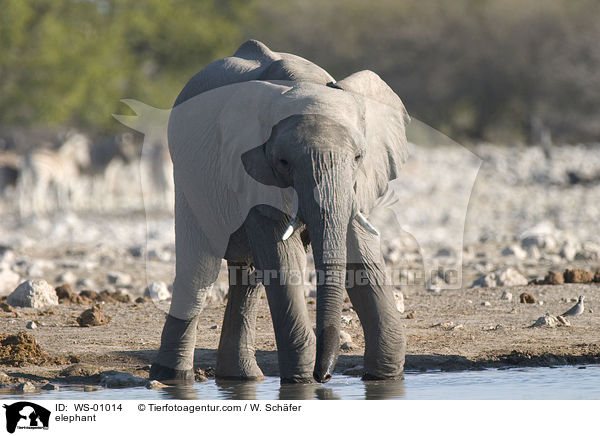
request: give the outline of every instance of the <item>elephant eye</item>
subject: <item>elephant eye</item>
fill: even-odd
[[[355,162],[359,162],[362,158],[363,157],[361,153],[358,153],[355,157],[355,159],[354,157]]]
[[[279,159],[279,163],[282,167],[287,168],[289,166],[289,162],[285,159]]]

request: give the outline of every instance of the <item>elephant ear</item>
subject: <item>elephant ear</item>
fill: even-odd
[[[364,97],[365,106],[364,123],[364,133],[367,144],[362,173],[358,177],[356,189],[357,197],[360,209],[364,212],[369,212],[377,199],[385,194],[389,181],[397,178],[400,170],[407,157],[407,143],[405,125],[410,119],[403,103],[393,90],[375,73],[371,71],[365,70],[353,74],[342,80],[330,86]]]

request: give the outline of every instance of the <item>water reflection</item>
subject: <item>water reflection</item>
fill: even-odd
[[[195,389],[195,385],[186,385],[182,384],[180,385],[175,385],[169,386],[163,389],[163,392],[167,398],[181,400],[197,400],[199,399],[197,390]]]
[[[364,381],[365,389],[365,394],[364,398],[368,400],[382,400],[403,398],[405,395],[405,384],[404,379],[400,380],[372,381]]]
[[[260,381],[237,381],[219,380],[215,380],[215,383],[220,393],[220,399],[227,400],[257,400],[257,385],[261,383]]]

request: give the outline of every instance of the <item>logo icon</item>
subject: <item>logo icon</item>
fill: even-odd
[[[6,416],[6,428],[9,433],[14,433],[17,428],[22,429],[48,429],[50,416],[51,412],[43,407],[31,402],[22,401],[8,405],[4,405]]]

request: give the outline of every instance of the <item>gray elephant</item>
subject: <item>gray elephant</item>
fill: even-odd
[[[254,357],[254,333],[259,293],[264,285],[274,326],[282,382],[327,382],[331,377],[338,357],[341,314],[345,287],[361,322],[365,334],[364,379],[393,379],[403,377],[405,336],[390,286],[386,282],[379,236],[367,217],[377,200],[385,194],[390,180],[395,179],[406,156],[405,121],[409,118],[399,97],[374,72],[362,71],[336,82],[324,69],[296,55],[274,52],[256,40],[245,42],[232,57],[217,60],[195,75],[182,90],[170,115],[168,130],[169,147],[174,166],[175,196],[176,270],[172,303],[161,337],[161,345],[149,376],[157,380],[193,381],[192,367],[197,323],[207,292],[217,278],[222,258],[228,261],[230,286],[217,357],[216,377],[226,379],[255,379],[263,377]],[[302,279],[310,244],[318,273],[316,337],[309,320]],[[345,280],[361,276],[364,280]]]

